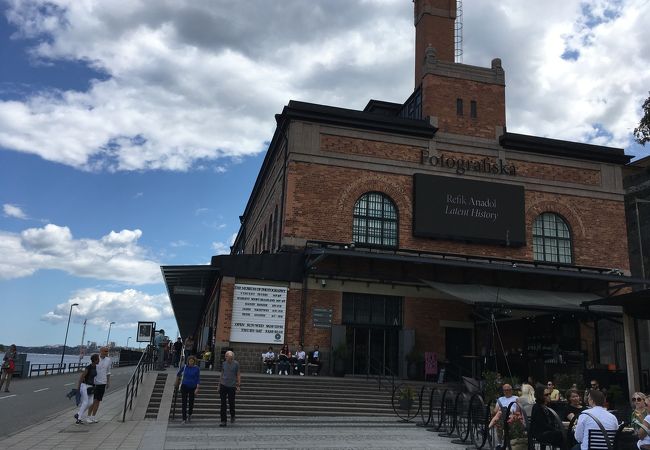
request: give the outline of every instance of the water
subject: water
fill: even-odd
[[[32,366],[35,364],[59,364],[61,361],[61,354],[49,354],[27,353],[27,360]],[[73,363],[79,363],[79,355],[71,355],[66,353],[64,357],[64,363],[68,364]],[[82,359],[81,363],[90,364],[90,355],[85,355]],[[4,353],[0,353],[0,361],[4,357]]]

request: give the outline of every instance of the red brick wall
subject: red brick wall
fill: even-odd
[[[220,297],[219,308],[217,319],[217,326],[215,335],[217,342],[227,342],[230,338],[232,319],[232,307],[234,292],[234,283],[226,283],[222,281],[221,288],[219,293]]]
[[[440,326],[440,320],[455,321],[473,321],[470,316],[471,307],[458,301],[453,301],[424,298],[411,298],[407,297],[404,301],[404,329],[415,329],[415,349],[421,351],[435,351],[438,355],[438,359],[444,359],[445,355],[445,328]]]
[[[348,243],[352,241],[353,206],[361,195],[369,191],[380,191],[390,196],[397,206],[399,217],[399,248],[425,251],[458,253],[470,255],[532,260],[532,225],[534,218],[543,212],[554,212],[562,215],[567,221],[573,234],[575,264],[590,266],[629,268],[627,250],[624,206],[622,202],[527,190],[525,195],[527,246],[519,248],[509,248],[492,245],[469,244],[461,242],[420,238],[412,236],[412,176],[306,163],[292,162],[289,166],[285,236],[308,239]],[[606,253],[601,250],[608,248]]]
[[[330,345],[331,335],[330,329],[324,328],[315,328],[313,325],[313,317],[312,312],[313,308],[331,308],[333,313],[332,324],[341,324],[342,316],[341,308],[342,302],[342,293],[333,291],[321,290],[308,290],[307,295],[305,325],[305,332],[304,343],[306,349],[312,349],[314,345],[319,345],[321,350],[327,351]]]
[[[422,81],[422,107],[423,117],[430,116],[438,118],[438,126],[441,132],[453,133],[486,138],[496,138],[496,127],[502,127],[506,125],[505,107],[505,86],[431,75],[427,75]],[[457,116],[456,103],[457,98],[462,98],[464,103],[463,116]],[[470,103],[473,100],[477,102],[477,119],[470,118]]]
[[[521,160],[509,159],[508,162],[515,165],[517,176],[531,178],[541,179],[551,181],[559,181],[575,183],[596,186],[601,185],[601,174],[599,170],[591,170],[551,164],[532,163]]]
[[[418,163],[421,159],[421,155],[422,147],[417,147],[386,142],[376,141],[340,136],[322,134],[320,148],[322,151],[369,156],[377,158],[400,161]]]

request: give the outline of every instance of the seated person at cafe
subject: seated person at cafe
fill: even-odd
[[[553,415],[548,406],[550,402],[550,394],[546,391],[542,385],[535,389],[535,403],[532,408],[530,430],[533,437],[540,443],[551,444],[555,446],[561,446],[563,442],[562,432],[554,426],[555,422]]]
[[[291,353],[289,349],[287,344],[284,344],[281,349],[278,358],[278,375],[283,375],[281,374],[287,375],[290,368],[290,363]]]
[[[273,372],[273,366],[275,362],[275,354],[273,351],[271,346],[269,346],[267,352],[263,353],[262,354],[262,360],[263,362],[266,366],[266,373],[268,374],[272,374]]]
[[[565,394],[568,401],[565,420],[570,422],[573,418],[581,413],[585,408],[581,401],[581,396],[577,389],[571,389]]]
[[[633,409],[631,415],[631,420],[630,422],[633,429],[638,433],[640,426],[648,413],[646,409],[645,400],[646,402],[646,395],[640,392],[636,392],[632,395],[631,402]]]
[[[632,424],[638,426],[638,434],[639,440],[636,446],[641,450],[650,450],[650,396],[645,396],[644,402],[646,409],[646,415],[645,419],[641,423],[637,420]]]
[[[588,403],[590,408],[583,413],[579,415],[574,435],[575,439],[578,443],[573,448],[573,450],[589,450],[589,430],[600,430],[600,428],[591,416],[596,417],[601,423],[606,430],[618,430],[618,422],[617,418],[603,407],[605,400],[604,394],[598,390],[593,389],[589,391]]]
[[[502,386],[503,396],[499,397],[496,402],[493,417],[488,426],[490,428],[494,427],[505,415],[506,409],[510,408],[513,411],[517,411],[519,407],[517,403],[518,397],[513,394],[513,389],[511,385],[506,383]],[[496,441],[496,449],[503,449],[502,441],[504,437],[497,432]]]
[[[302,345],[299,345],[298,350],[295,354],[295,359],[298,373],[302,376],[304,376],[305,369],[304,368],[306,361],[306,354]]]
[[[559,390],[555,388],[553,381],[548,381],[547,384],[547,389],[550,395],[550,401],[559,401],[560,399],[560,394]]]

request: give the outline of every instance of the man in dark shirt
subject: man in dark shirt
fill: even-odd
[[[173,363],[174,367],[178,368],[182,351],[183,345],[181,337],[178,337],[176,342],[173,344],[174,358]]]

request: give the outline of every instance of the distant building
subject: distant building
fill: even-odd
[[[212,342],[217,349],[234,348],[246,370],[259,370],[259,353],[269,345],[319,345],[329,366],[332,349],[342,344],[350,350],[345,369],[350,374],[384,373],[407,374],[407,355],[434,353],[449,378],[478,374],[486,369],[546,379],[560,372],[583,376],[625,376],[624,372],[608,372],[608,368],[625,369],[625,355],[618,342],[624,328],[607,319],[621,317],[620,308],[583,305],[642,283],[630,273],[622,170],[631,159],[620,149],[508,132],[506,128],[505,71],[497,58],[487,68],[454,63],[455,1],[415,0],[416,51],[414,91],[403,104],[372,100],[360,111],[292,101],[276,116],[277,126],[255,184],[240,220],[241,226],[230,255],[214,256],[210,266],[162,266],[162,270],[182,337],[193,334],[200,349]]]

